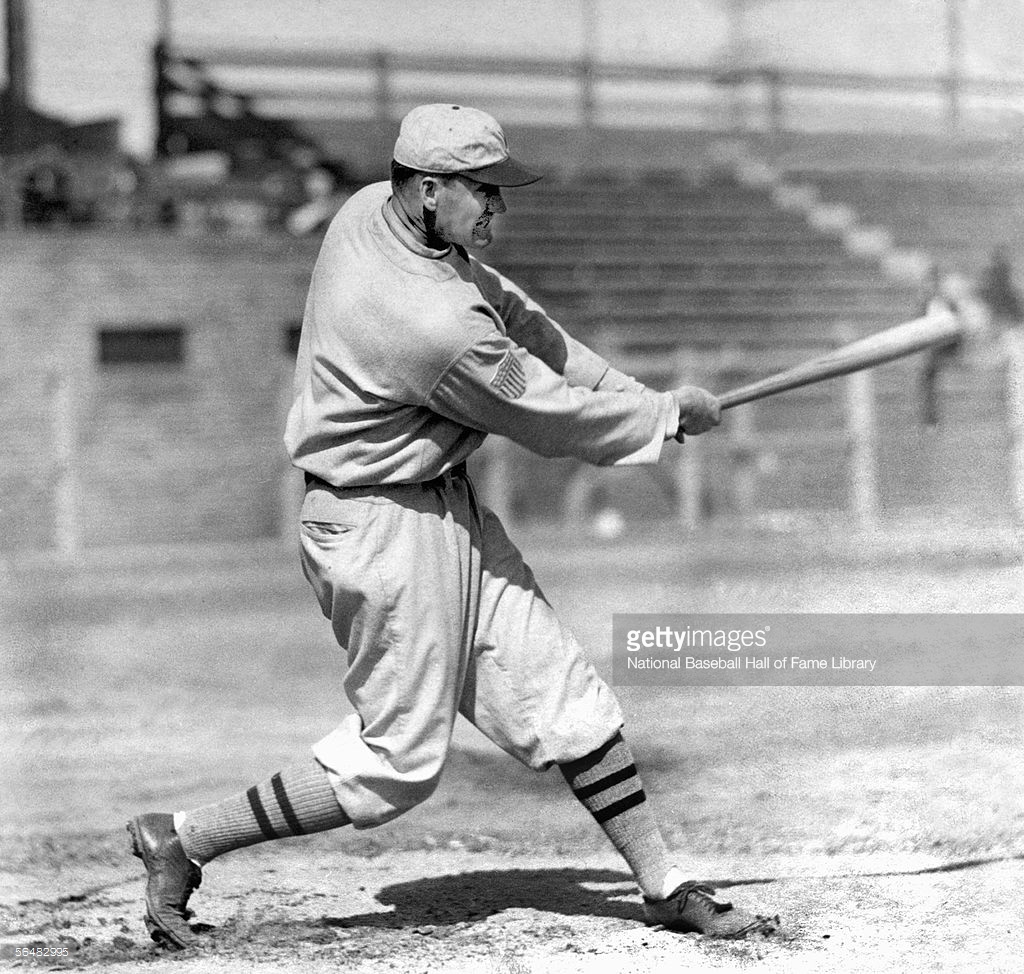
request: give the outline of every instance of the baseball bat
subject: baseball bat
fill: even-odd
[[[940,310],[852,342],[786,370],[724,393],[718,399],[723,410],[797,388],[872,367],[936,346],[949,344],[961,335],[960,322],[950,310]]]

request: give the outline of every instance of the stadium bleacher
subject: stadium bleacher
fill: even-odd
[[[812,172],[793,172],[793,178],[811,182],[818,187],[822,199],[852,205],[864,222],[885,226],[899,245],[918,247],[927,251],[941,267],[975,276],[985,267],[995,247],[1003,247],[1019,265],[1024,259],[1024,177],[1001,174],[971,175],[955,172],[861,172],[823,174]]]
[[[876,269],[846,254],[840,241],[815,232],[800,215],[780,211],[768,195],[721,176],[712,181],[660,180],[648,186],[633,182],[529,187],[516,192],[499,241],[488,258],[531,291],[557,317],[562,314],[584,329],[617,322],[632,325],[649,320],[683,342],[759,341],[759,326],[777,318],[790,323],[804,316],[819,335],[833,320],[857,318],[866,327],[889,320],[896,309],[913,300],[906,288],[884,280]]]

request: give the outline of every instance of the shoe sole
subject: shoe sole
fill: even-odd
[[[710,934],[720,939],[745,939],[754,935],[760,935],[767,938],[778,934],[780,926],[779,918],[758,918],[740,930],[732,933],[722,934]]]
[[[145,897],[146,907],[145,924],[152,940],[162,946],[178,950],[186,949],[195,945],[185,941],[161,921],[149,899],[148,882]],[[149,875],[151,867],[149,857],[145,845],[140,838],[137,819],[133,819],[127,823],[126,829],[131,837],[133,855],[141,859]]]
[[[759,916],[745,926],[734,931],[718,932],[711,930],[703,930],[695,925],[681,926],[675,926],[656,920],[644,919],[648,926],[661,927],[668,930],[686,934],[693,934],[716,939],[740,940],[759,935],[765,938],[779,935],[781,928],[781,922],[779,917],[763,917]]]

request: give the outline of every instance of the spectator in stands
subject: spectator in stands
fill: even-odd
[[[22,195],[22,217],[25,224],[33,226],[49,226],[66,223],[70,218],[70,206],[69,181],[66,172],[54,165],[42,164],[31,171],[25,179]]]
[[[939,377],[953,368],[977,370],[993,364],[1003,356],[997,333],[993,326],[997,321],[993,311],[992,299],[986,299],[967,277],[956,273],[942,274],[934,265],[925,280],[924,298],[919,313],[926,314],[940,308],[947,308],[958,316],[961,334],[944,345],[926,351],[920,383],[922,422],[932,428],[939,424]],[[1012,305],[1013,293],[1000,284],[999,299],[1001,308],[1020,311],[1020,304]],[[997,269],[996,279],[1009,282],[1005,272]],[[996,295],[996,290],[990,285],[991,294]]]
[[[937,427],[939,420],[938,387],[939,374],[945,369],[956,363],[959,359],[961,350],[961,339],[953,339],[947,344],[930,348],[924,354],[924,364],[920,379],[921,417],[924,426]],[[923,316],[945,306],[956,312],[956,308],[943,293],[943,280],[941,270],[937,264],[932,264],[923,282],[923,294],[918,313]]]
[[[1012,269],[1009,260],[1003,248],[996,248],[993,252],[989,263],[983,271],[978,296],[987,306],[994,326],[1001,332],[1007,328],[1019,328],[1024,322],[1024,303],[1012,280]]]

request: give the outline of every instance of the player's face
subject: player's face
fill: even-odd
[[[461,175],[438,185],[433,230],[437,237],[450,244],[457,244],[467,248],[486,248],[492,241],[491,221],[494,215],[506,212],[506,207],[498,187],[477,182]]]

